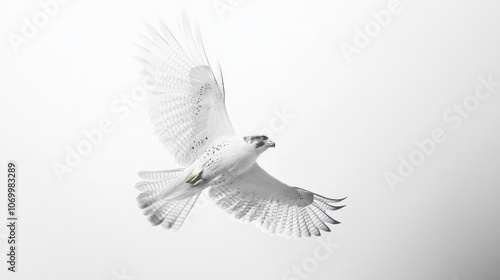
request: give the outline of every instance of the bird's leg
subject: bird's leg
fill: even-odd
[[[202,183],[203,181],[202,176],[206,162],[204,163],[200,163],[193,167],[193,168],[190,174],[186,179],[185,182],[191,184],[193,187],[198,185]]]
[[[203,182],[203,180],[202,179],[198,179],[193,185],[193,187],[198,185],[199,184]]]
[[[204,171],[201,171],[197,173],[191,173],[187,178],[185,182],[187,183],[191,183],[194,186],[202,182],[201,176],[203,172]]]

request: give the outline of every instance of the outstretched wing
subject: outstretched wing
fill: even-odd
[[[345,206],[333,206],[332,203],[337,203],[344,200],[327,198],[301,188],[291,187],[281,182],[270,175],[256,163],[255,163],[245,175],[238,177],[226,184],[211,187],[209,195],[217,201],[217,205],[238,219],[247,222],[253,222],[264,231],[273,234],[282,235],[287,237],[292,236],[299,238],[313,235],[320,236],[320,230],[331,231],[325,223],[337,224],[338,222],[330,217],[325,211],[330,210],[336,210]]]
[[[180,165],[190,165],[202,152],[206,150],[215,139],[223,135],[233,135],[234,132],[225,107],[222,75],[215,75],[206,57],[198,28],[196,31],[196,40],[185,16],[182,21],[184,40],[182,45],[176,40],[164,23],[160,22],[158,30],[147,24],[147,35],[140,34],[142,46],[139,46],[141,53],[140,60],[144,65],[144,71],[149,79],[145,86],[151,93],[150,111],[155,133],[159,136],[160,140]],[[220,68],[216,71],[220,74]]]

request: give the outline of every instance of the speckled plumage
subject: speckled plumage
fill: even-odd
[[[266,232],[285,236],[306,237],[313,235],[320,235],[320,230],[331,231],[325,223],[338,223],[325,212],[339,209],[344,206],[332,206],[343,199],[330,199],[300,188],[288,186],[271,176],[256,163],[257,158],[266,150],[276,145],[267,136],[259,135],[242,137],[235,133],[226,111],[224,99],[224,85],[220,68],[214,72],[206,57],[198,30],[193,34],[187,19],[183,18],[182,22],[184,38],[182,46],[172,35],[164,23],[160,23],[158,31],[147,24],[148,35],[141,35],[140,60],[144,66],[144,71],[149,79],[145,86],[151,94],[150,109],[154,132],[183,168],[163,171],[143,171],[138,174],[143,180],[135,186],[141,192],[137,199],[140,207],[153,225],[160,225],[174,231],[179,229],[202,191],[209,187],[209,196],[215,200],[217,205],[237,219],[246,222],[252,222]]]

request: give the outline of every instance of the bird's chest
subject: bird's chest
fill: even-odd
[[[204,164],[203,171],[203,178],[215,181],[221,180],[226,181],[231,179],[241,174],[254,164],[256,158],[237,142],[229,140],[221,142],[218,144],[211,147],[199,157],[200,164]]]

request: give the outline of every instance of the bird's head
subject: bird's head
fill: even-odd
[[[256,150],[260,150],[263,151],[270,147],[275,147],[275,142],[269,139],[267,136],[263,135],[260,135],[256,136],[247,136],[243,138],[245,142],[253,146]]]

